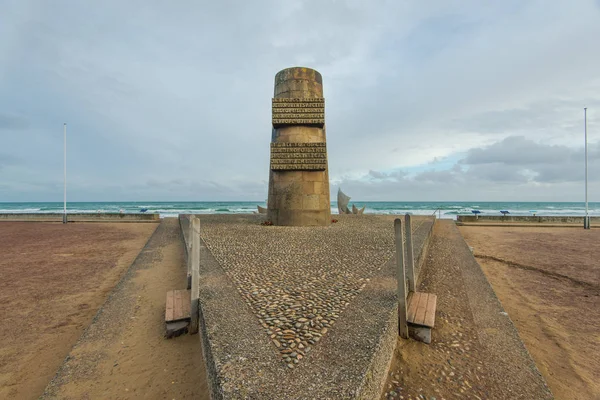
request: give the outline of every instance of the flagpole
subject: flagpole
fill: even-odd
[[[66,206],[67,186],[67,144],[67,135],[66,128],[67,130],[67,125],[65,122],[63,126],[64,140],[64,190],[63,213],[63,223],[66,224],[67,222],[67,210]]]
[[[585,212],[584,225],[584,229],[590,229],[590,221],[588,203],[588,161],[587,138],[587,106],[584,109],[584,130],[585,152]]]

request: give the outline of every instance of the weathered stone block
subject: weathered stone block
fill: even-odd
[[[273,181],[277,184],[281,183],[300,182],[303,178],[303,171],[284,171],[279,172],[271,171],[271,177]]]
[[[320,195],[314,194],[308,194],[310,195],[305,195],[303,196],[303,200],[302,207],[306,210],[319,210],[320,208]]]
[[[308,182],[324,182],[324,173],[319,171],[307,171],[303,173],[302,177],[303,181]],[[328,182],[325,183],[328,185]]]
[[[306,194],[316,194],[315,191],[314,186],[314,182],[303,182],[303,192]]]
[[[318,194],[325,194],[323,191],[325,185],[324,184],[322,181],[313,181],[315,182],[311,182],[313,187],[313,193]],[[305,184],[307,183],[306,181]]]

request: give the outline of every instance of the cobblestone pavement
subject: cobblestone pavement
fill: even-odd
[[[328,227],[292,227],[260,226],[261,219],[257,216],[201,216],[201,237],[216,259],[235,283],[240,293],[259,321],[287,366],[292,369],[322,338],[340,316],[348,304],[364,287],[373,273],[380,269],[393,255],[394,247],[393,216],[351,216],[334,216],[339,221]],[[413,227],[418,228],[420,220],[416,218]]]

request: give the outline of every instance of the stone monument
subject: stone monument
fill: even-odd
[[[275,225],[288,226],[325,226],[330,224],[330,202],[322,77],[320,73],[310,68],[295,67],[285,69],[276,74],[275,79],[274,97],[272,101],[272,134],[267,218]]]

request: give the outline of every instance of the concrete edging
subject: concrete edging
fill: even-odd
[[[531,216],[509,215],[505,216],[491,215],[457,215],[457,223],[470,223],[474,224],[491,223],[503,224],[510,225],[515,223],[542,224],[578,224],[583,228],[584,216]],[[590,222],[593,223],[600,224],[600,217],[590,217]]]
[[[67,219],[69,223],[78,222],[160,222],[160,215],[155,213],[150,214],[142,213],[130,213],[126,214],[114,213],[82,213],[80,214],[67,214]],[[42,213],[38,214],[32,213],[2,213],[0,216],[0,221],[15,222],[63,222],[63,213]]]

